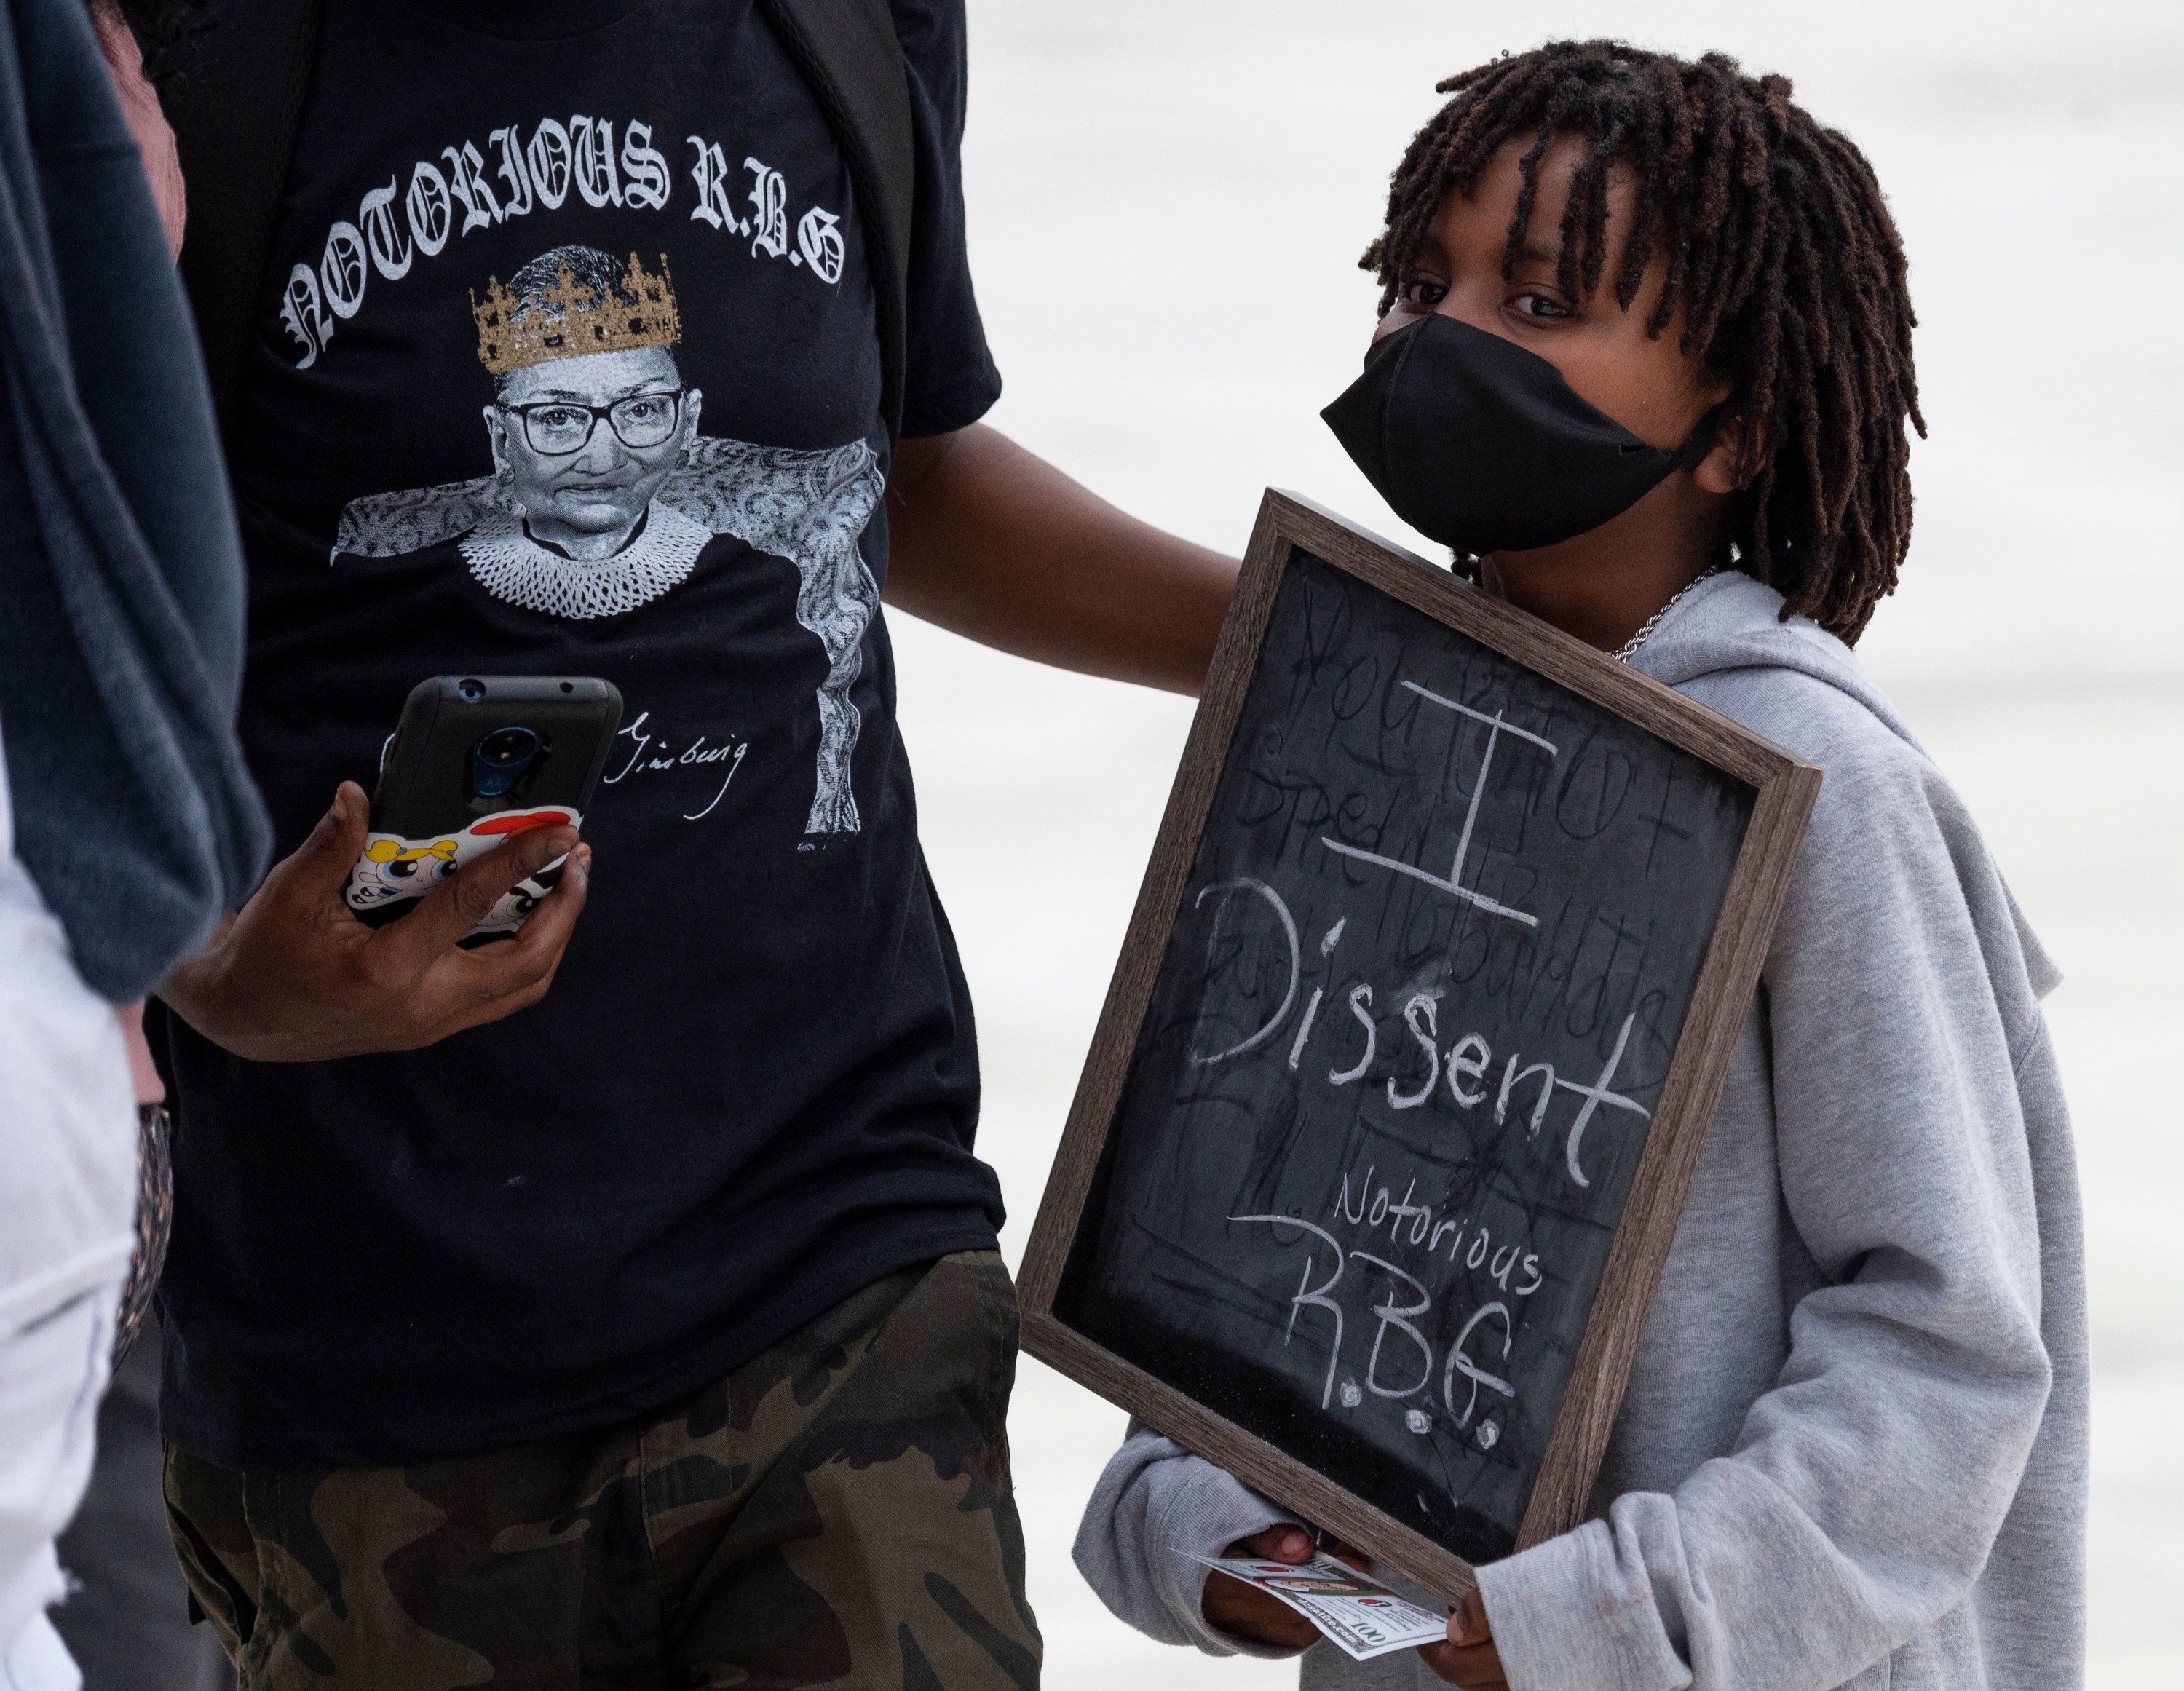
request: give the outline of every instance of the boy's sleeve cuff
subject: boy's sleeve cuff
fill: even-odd
[[[1221,1556],[1230,1544],[1294,1518],[1221,1469],[1198,1458],[1184,1458],[1191,1466],[1188,1477],[1169,1488],[1147,1522],[1151,1543],[1147,1561],[1162,1602],[1198,1649],[1210,1655],[1282,1659],[1300,1654],[1293,1649],[1257,1643],[1212,1628],[1203,1617],[1203,1591],[1212,1571],[1193,1556]]]
[[[1479,1591],[1510,1691],[1558,1691],[1558,1688],[1583,1684],[1591,1691],[1683,1691],[1693,1683],[1690,1670],[1669,1644],[1644,1569],[1630,1572],[1619,1567],[1613,1535],[1606,1523],[1596,1521],[1519,1554],[1477,1568]]]

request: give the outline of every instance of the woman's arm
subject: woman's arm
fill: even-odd
[[[1206,670],[1237,575],[1238,562],[1129,517],[992,428],[977,424],[954,434],[901,441],[889,488],[890,557],[885,596],[889,604],[966,637],[1026,658],[1086,673],[1195,695]]]

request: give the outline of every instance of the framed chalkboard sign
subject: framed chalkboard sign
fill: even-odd
[[[1292,495],[1268,494],[1022,1267],[1025,1347],[1297,1512],[1452,1599],[1472,1585],[1470,1569],[1580,1521],[1819,782],[1819,770],[1577,641]]]

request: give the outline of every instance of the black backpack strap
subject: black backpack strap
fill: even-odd
[[[299,121],[309,85],[322,15],[322,0],[214,0],[207,27],[177,51],[175,74],[162,89],[162,103],[175,133],[188,197],[187,223],[179,268],[196,317],[220,433],[233,453],[241,393],[250,357],[254,320],[262,290]]]
[[[848,163],[870,256],[883,372],[883,410],[891,439],[899,434],[904,403],[908,271],[915,190],[914,139],[906,70],[887,0],[760,0],[761,8],[815,95]]]

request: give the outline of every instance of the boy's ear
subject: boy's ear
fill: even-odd
[[[1696,486],[1708,492],[1724,496],[1741,490],[1757,476],[1763,455],[1764,426],[1747,414],[1731,419],[1720,431],[1711,450],[1692,472]]]

